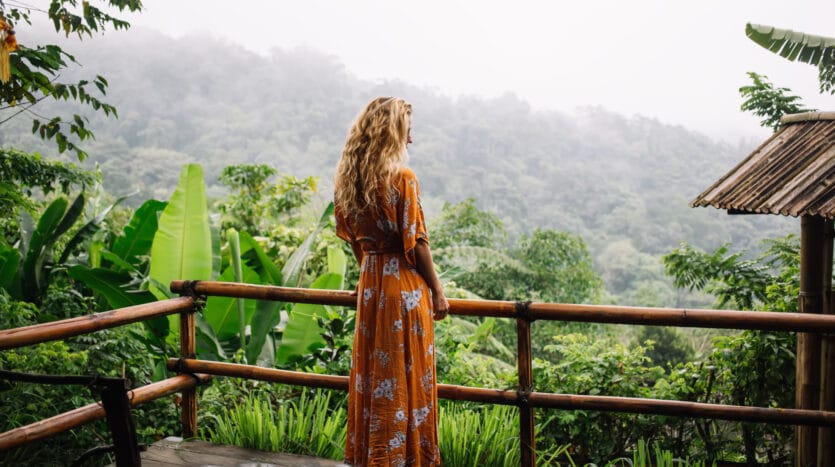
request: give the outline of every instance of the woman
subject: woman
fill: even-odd
[[[370,102],[353,123],[336,170],[335,191],[335,214],[337,235],[349,243],[360,266],[360,277],[357,289],[357,314],[350,376],[346,462],[353,465],[372,466],[427,466],[440,464],[437,433],[437,401],[433,319],[445,318],[450,307],[434,269],[415,175],[406,165],[406,145],[411,143],[411,105],[399,98],[381,97]]]

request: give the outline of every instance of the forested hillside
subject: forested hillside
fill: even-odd
[[[430,219],[438,215],[444,203],[456,203],[472,196],[480,209],[496,213],[513,237],[542,226],[578,234],[586,241],[610,295],[603,298],[626,304],[675,305],[677,297],[662,272],[660,257],[684,240],[708,250],[730,240],[736,246],[754,248],[761,237],[781,235],[796,229],[797,220],[756,216],[728,216],[722,211],[690,208],[687,203],[753,149],[755,142],[734,146],[716,142],[703,135],[647,117],[627,117],[599,108],[581,108],[570,113],[533,111],[531,105],[509,94],[495,99],[444,96],[441,92],[400,82],[366,82],[355,77],[335,58],[310,50],[275,50],[265,57],[203,35],[176,39],[136,28],[128,33],[67,45],[81,63],[109,79],[108,101],[119,109],[119,120],[90,114],[97,140],[84,144],[91,156],[84,164],[100,164],[108,192],[119,196],[140,189],[139,201],[151,196],[166,200],[184,163],[197,161],[205,167],[211,195],[221,195],[217,177],[224,166],[237,163],[266,163],[294,176],[318,176],[322,198],[329,196],[331,176],[349,124],[362,105],[375,95],[400,95],[414,104],[414,144],[410,147],[411,165],[420,177]],[[54,149],[30,135],[30,122],[23,116],[3,128],[0,145],[34,148],[53,158]],[[91,72],[82,67],[71,72],[75,78]],[[55,103],[43,102],[44,114]]]

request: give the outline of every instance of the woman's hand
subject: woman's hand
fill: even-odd
[[[445,318],[448,314],[450,305],[442,290],[432,292],[433,316],[434,320],[441,320]]]

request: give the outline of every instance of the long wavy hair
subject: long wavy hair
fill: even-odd
[[[402,99],[394,97],[378,97],[370,102],[356,118],[351,127],[339,162],[336,169],[334,201],[347,214],[354,214],[368,210],[377,211],[379,200],[377,194],[380,187],[391,186],[392,179],[407,159],[406,145],[408,137],[412,105]]]

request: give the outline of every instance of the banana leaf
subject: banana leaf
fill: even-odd
[[[282,365],[286,365],[292,357],[307,354],[325,345],[325,340],[321,337],[322,328],[318,325],[317,318],[325,316],[325,308],[321,305],[300,303],[293,306],[279,346],[277,350],[276,361]],[[314,289],[339,289],[343,280],[341,274],[331,273],[325,273],[317,278],[310,287]]]
[[[287,261],[281,272],[281,276],[284,281],[282,285],[292,287],[299,287],[301,279],[301,273],[304,263],[310,252],[313,242],[321,230],[328,225],[333,218],[334,210],[334,206],[331,201],[324,210],[313,232],[308,236]]]
[[[18,278],[18,271],[20,260],[20,253],[14,248],[3,243],[0,243],[0,288],[4,289],[13,297],[20,297],[20,284]]]
[[[324,346],[325,342],[321,335],[322,330],[318,323],[317,318],[326,316],[326,307],[322,305],[306,304],[295,304],[292,309],[277,352],[276,359],[280,365],[287,364],[293,356],[311,353],[315,348]],[[347,259],[341,248],[329,247],[327,252],[328,258],[328,272],[317,278],[310,287],[316,289],[324,289],[339,290],[343,289],[345,271],[347,266]]]
[[[67,260],[70,254],[83,242],[95,234],[101,227],[101,223],[114,207],[129,197],[130,196],[124,196],[119,198],[103,210],[94,218],[84,225],[70,240],[67,244],[57,264],[64,264]]]
[[[149,253],[158,225],[158,218],[167,205],[166,202],[150,199],[141,205],[134,213],[129,223],[125,228],[123,233],[114,241],[111,251],[124,261],[134,265],[138,258]]]
[[[126,289],[124,285],[132,280],[131,276],[124,272],[119,272],[108,269],[100,268],[92,269],[82,265],[77,265],[68,269],[68,273],[72,278],[82,282],[88,287],[105,298],[112,309],[122,308],[156,301],[156,297],[147,291],[134,291]]]
[[[53,201],[42,214],[30,238],[21,269],[20,277],[23,299],[32,302],[39,302],[40,292],[46,287],[47,273],[43,267],[51,256],[51,250],[54,242],[58,237],[55,232],[64,227],[66,217],[68,201],[62,197]]]
[[[239,321],[236,303],[236,299],[231,297],[209,296],[202,314],[220,341],[224,341],[235,337],[239,331]],[[243,283],[259,283],[258,275],[245,265],[242,265]],[[244,300],[244,327],[255,312],[255,300]],[[234,267],[228,267],[219,278],[219,281],[234,282]]]

